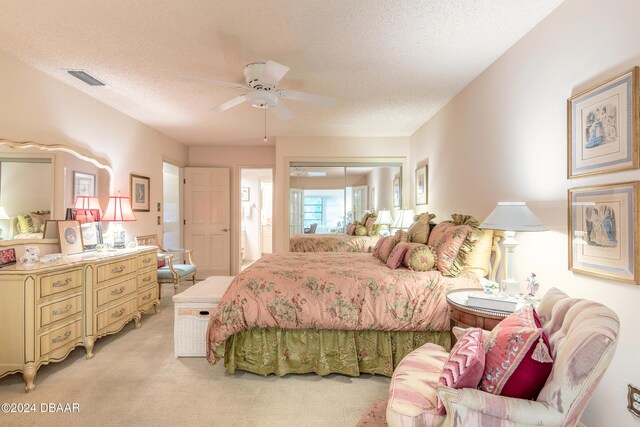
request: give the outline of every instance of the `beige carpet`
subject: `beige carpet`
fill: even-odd
[[[86,361],[84,348],[78,346],[65,361],[44,366],[38,371],[35,391],[25,394],[21,375],[13,375],[0,379],[0,403],[36,404],[38,412],[43,403],[79,404],[80,412],[68,414],[51,413],[19,414],[0,413],[0,425],[84,425],[179,425],[244,426],[354,426],[374,400],[386,399],[389,381],[387,377],[366,375],[356,378],[334,375],[322,377],[313,374],[264,377],[240,371],[233,375],[226,374],[222,363],[211,367],[204,358],[173,358],[173,305],[171,284],[162,291],[161,313],[143,315],[141,329],[135,329],[132,321],[120,333],[97,340],[94,348],[95,358]]]

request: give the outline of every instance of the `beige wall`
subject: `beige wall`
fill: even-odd
[[[136,212],[137,222],[124,224],[129,236],[156,233],[161,235],[161,226],[156,225],[156,213],[154,208],[162,199],[162,159],[169,159],[180,164],[187,164],[187,148],[153,129],[125,115],[4,53],[0,52],[0,98],[8,102],[0,102],[0,138],[18,141],[30,140],[45,144],[64,144],[84,148],[109,161],[114,169],[112,192],[129,195],[129,173],[151,177],[150,195],[151,213]],[[93,90],[117,91],[117,88],[104,87]]]
[[[389,161],[403,164],[403,182],[409,182],[408,161],[410,150],[410,138],[406,137],[387,138],[323,137],[280,137],[277,142],[276,151],[276,171],[274,184],[275,198],[276,202],[274,208],[274,252],[280,253],[288,251],[288,237],[289,223],[288,210],[289,162],[294,161],[365,162]]]
[[[608,78],[640,64],[640,3],[636,0],[618,0],[605,3],[593,0],[568,0],[476,79],[411,138],[411,166],[425,159],[429,159],[429,211],[437,214],[436,220],[444,220],[453,212],[474,214],[480,221],[489,214],[499,200],[524,200],[550,230],[543,233],[520,233],[517,254],[516,279],[522,282],[531,271],[538,275],[543,291],[554,285],[573,296],[600,301],[613,309],[621,319],[621,334],[615,357],[586,411],[583,420],[587,427],[640,425],[640,421],[626,410],[627,383],[640,385],[640,370],[637,363],[640,358],[640,312],[638,306],[640,287],[568,272],[567,215],[567,188],[579,186],[640,180],[640,170],[570,180],[566,178],[567,153],[566,99]]]

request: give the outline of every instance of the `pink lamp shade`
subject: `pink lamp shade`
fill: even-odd
[[[129,198],[121,196],[110,196],[106,210],[102,217],[102,221],[119,222],[136,221],[136,220],[131,207]]]
[[[95,209],[99,210],[100,216],[102,218],[102,210],[98,198],[93,196],[77,196],[76,201],[74,208],[79,209],[87,210],[88,209]]]

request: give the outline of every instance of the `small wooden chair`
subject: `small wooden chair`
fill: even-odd
[[[195,285],[196,281],[196,274],[197,270],[196,266],[193,262],[191,255],[192,250],[186,249],[165,249],[159,244],[157,234],[137,236],[136,241],[139,246],[154,246],[158,248],[158,268],[157,273],[159,288],[159,296],[162,283],[173,283],[175,293],[181,281],[191,279]],[[187,264],[177,264],[173,262],[174,255],[170,252],[184,254],[187,260]]]

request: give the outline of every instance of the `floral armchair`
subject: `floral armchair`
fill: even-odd
[[[428,344],[407,355],[408,364],[403,367],[404,358],[394,373],[390,387],[390,397],[387,408],[387,421],[390,426],[516,426],[576,426],[593,392],[612,359],[616,347],[620,321],[612,310],[596,302],[571,298],[558,289],[553,288],[546,293],[537,308],[544,331],[549,339],[554,364],[550,375],[535,401],[505,397],[470,388],[454,389],[438,385],[439,373],[447,358],[447,353],[433,344]],[[438,415],[435,409],[436,393],[445,406],[446,416]]]

